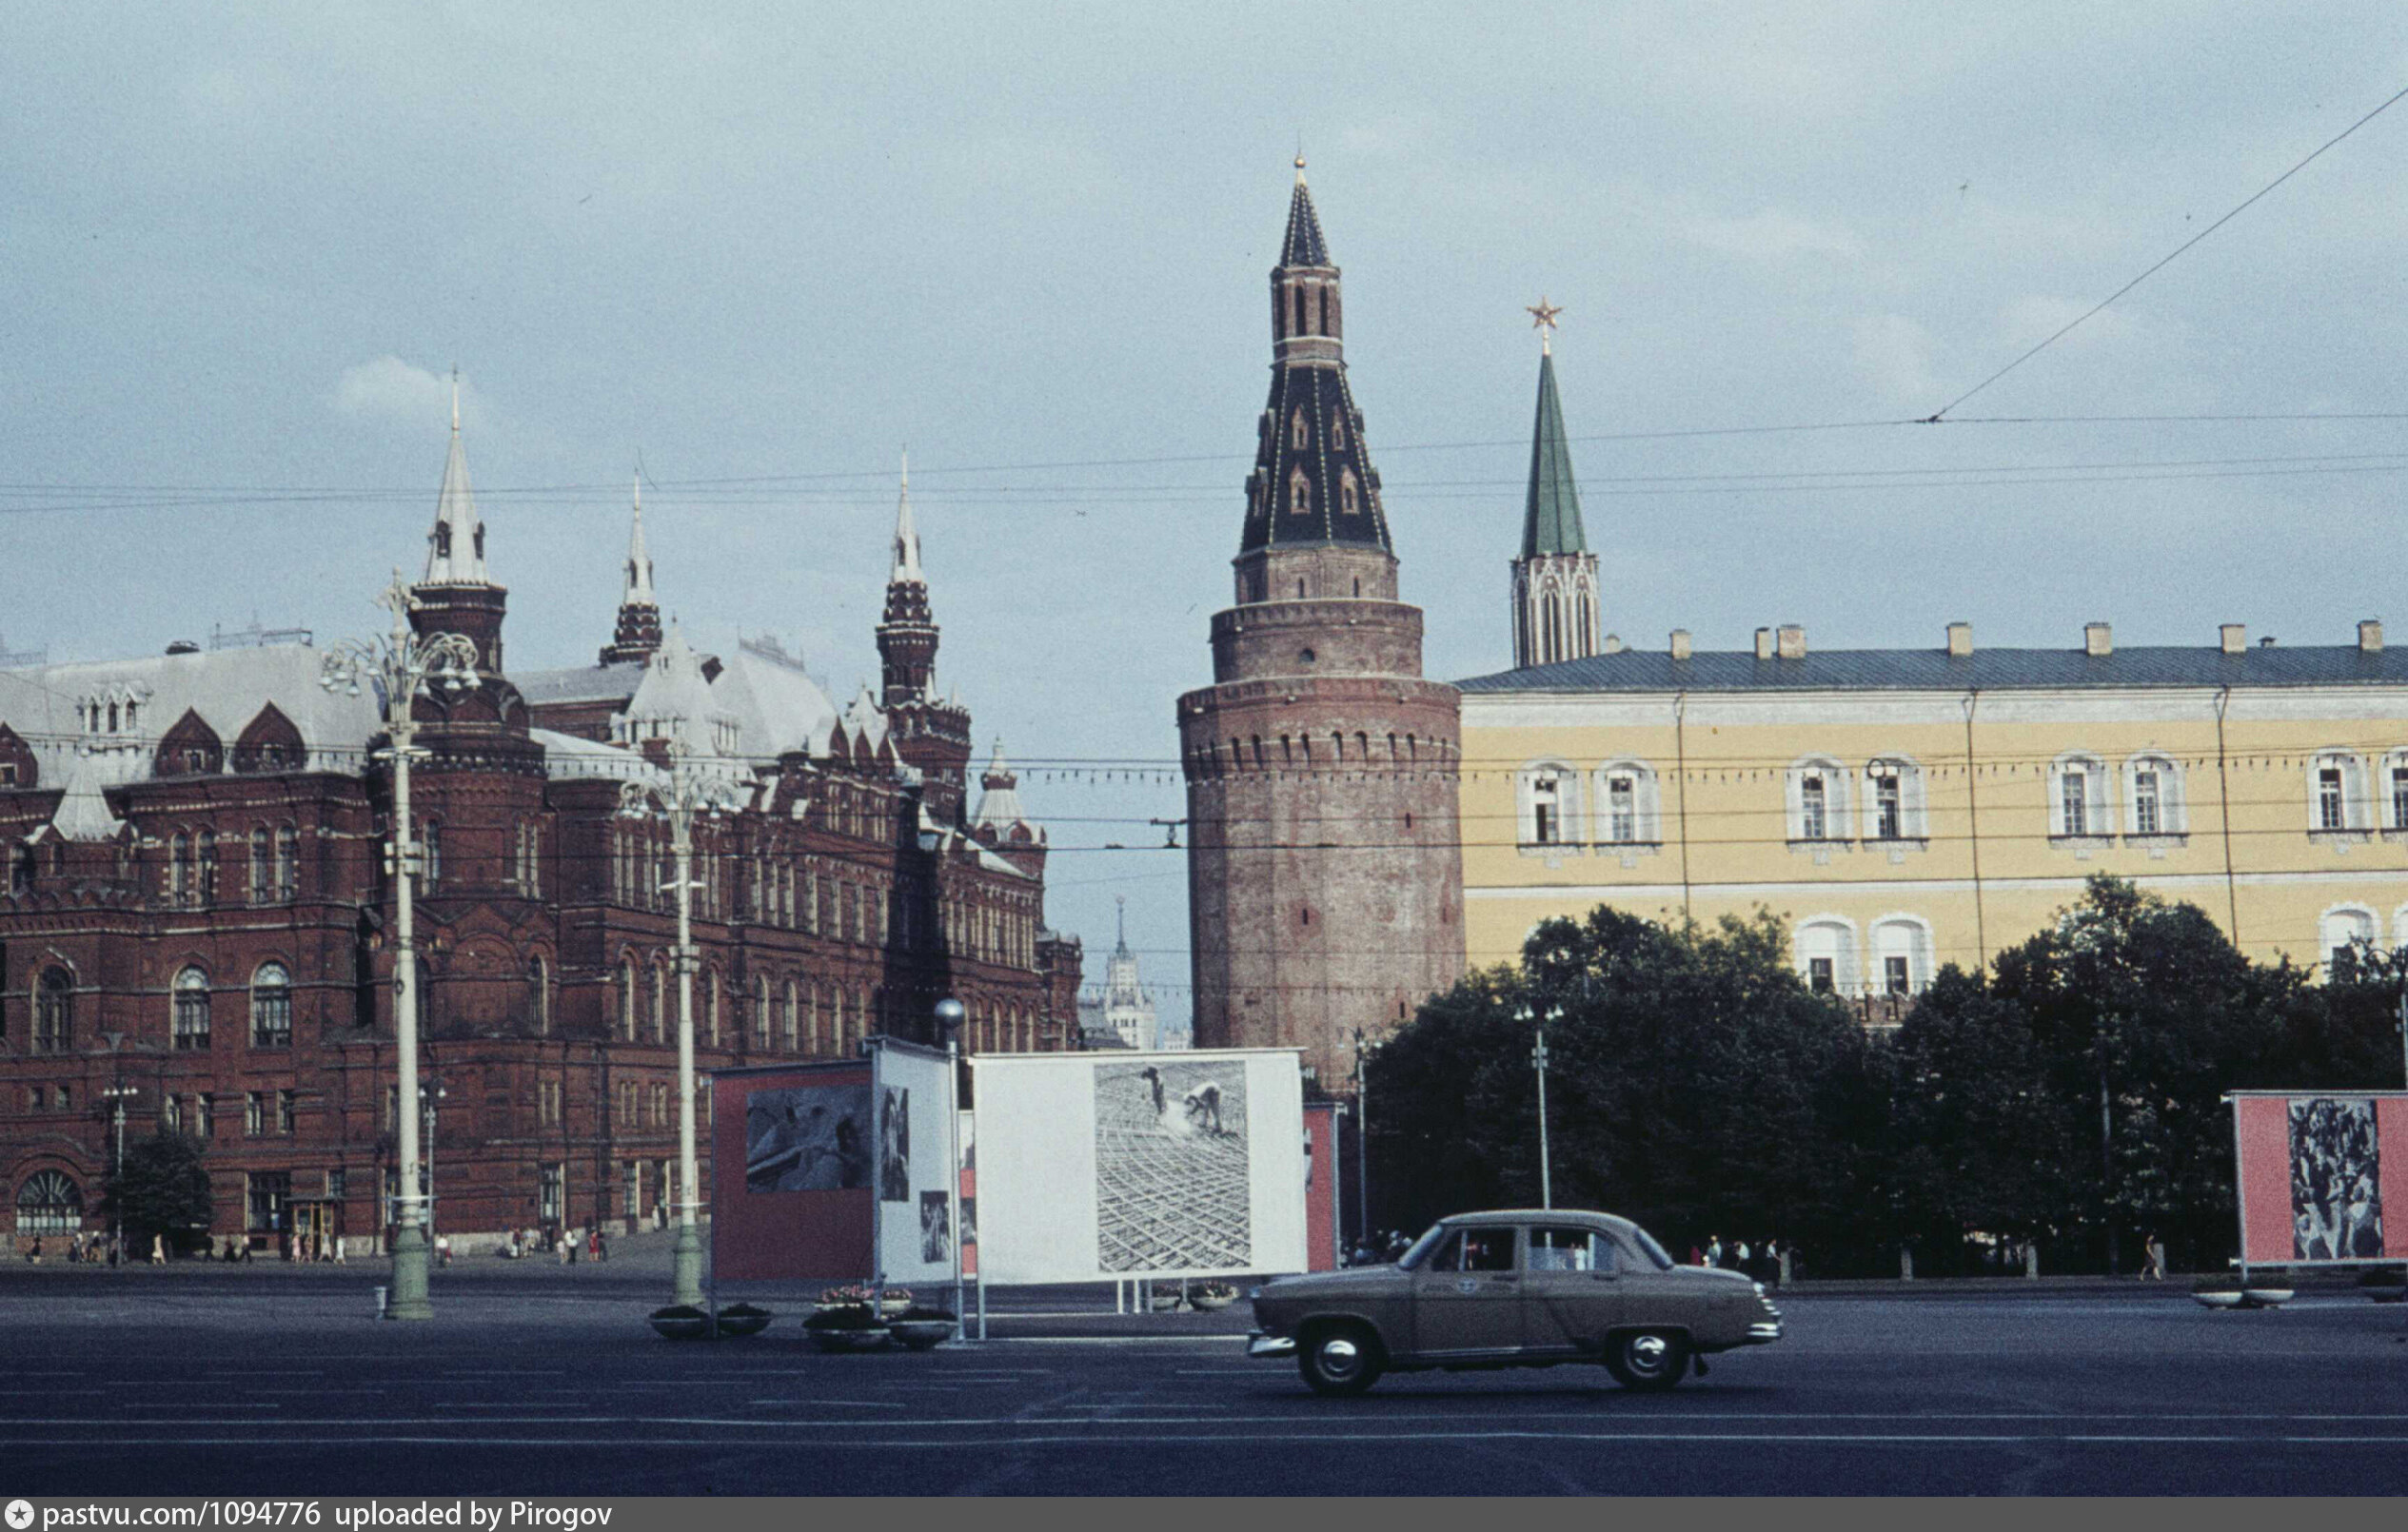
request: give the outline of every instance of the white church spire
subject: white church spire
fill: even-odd
[[[491,584],[484,558],[484,531],[474,502],[461,438],[458,374],[455,368],[452,380],[452,419],[449,450],[442,484],[435,522],[429,536],[429,552],[423,583],[433,585]]]
[[[641,474],[634,481],[632,526],[629,552],[625,567],[622,605],[658,606],[653,581],[653,568],[645,541],[641,501]]]
[[[908,448],[902,454],[901,481],[890,584],[901,582],[925,583],[919,560],[919,547],[909,495],[908,471]]]

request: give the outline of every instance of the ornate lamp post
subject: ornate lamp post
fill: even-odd
[[[699,1172],[695,1115],[696,1073],[692,986],[698,959],[692,933],[693,828],[696,815],[719,813],[732,798],[731,785],[722,777],[697,770],[681,726],[666,744],[670,761],[665,789],[634,780],[622,784],[622,815],[633,818],[664,817],[671,832],[678,926],[675,955],[678,993],[678,1037],[680,1169],[677,1232],[673,1247],[673,1304],[699,1306],[704,1302],[701,1282],[702,1253],[696,1221]]]
[[[396,894],[394,976],[396,1013],[398,1176],[392,1277],[386,1318],[420,1321],[433,1317],[428,1298],[429,1255],[419,1170],[419,1115],[408,1107],[419,1099],[417,972],[414,938],[414,879],[422,866],[410,811],[410,764],[415,756],[413,704],[422,691],[461,692],[478,683],[477,652],[471,639],[455,633],[418,636],[410,628],[409,614],[419,603],[397,568],[391,584],[375,599],[393,615],[390,635],[383,640],[345,640],[323,658],[321,685],[358,696],[364,679],[375,690],[390,743],[382,755],[393,767],[393,845],[388,864]]]
[[[1536,1038],[1531,1057],[1536,1075],[1541,1195],[1541,1208],[1551,1210],[1551,1163],[1549,1139],[1549,1116],[1547,1103],[1547,1076],[1549,1058],[1544,1032],[1549,1022],[1561,1020],[1561,1008],[1550,1006],[1543,1015],[1535,1014],[1530,1006],[1524,1004],[1517,1012],[1517,1019],[1527,1023],[1536,1021]]]

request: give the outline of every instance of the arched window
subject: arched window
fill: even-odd
[[[2156,752],[2135,754],[2123,764],[2122,784],[2125,801],[2123,826],[2125,835],[2141,838],[2182,836],[2187,833],[2186,797],[2181,767],[2168,756]]]
[[[2394,750],[2383,757],[2379,787],[2384,795],[2382,822],[2386,829],[2397,832],[2408,832],[2408,750]]]
[[[1906,997],[1921,992],[1931,981],[1933,946],[1930,924],[1918,916],[1904,914],[1885,915],[1872,927],[1871,943],[1875,967],[1874,980],[1883,994]]]
[[[196,838],[196,900],[201,907],[206,908],[215,904],[218,891],[218,838],[214,829],[203,829]]]
[[[802,1040],[800,1027],[800,1009],[797,984],[790,976],[784,982],[782,992],[781,1030],[784,1049],[791,1053],[802,1051]]]
[[[1293,414],[1292,423],[1292,444],[1294,449],[1300,451],[1305,449],[1310,445],[1309,428],[1305,412],[1299,407]]]
[[[85,1205],[79,1188],[68,1175],[58,1169],[36,1170],[22,1186],[17,1198],[15,1228],[19,1236],[69,1234],[81,1229]]]
[[[1525,850],[1578,844],[1582,835],[1580,775],[1563,761],[1540,761],[1525,766],[1517,776],[1517,803],[1521,844]]]
[[[539,955],[530,958],[526,972],[527,1011],[537,1035],[547,1035],[551,1029],[551,1002],[547,966],[543,958]]]
[[[1808,756],[1796,761],[1786,772],[1786,787],[1788,839],[1794,842],[1846,842],[1849,829],[1849,775],[1830,756]]]
[[[1331,427],[1332,445],[1334,449],[1344,451],[1347,444],[1347,430],[1344,411],[1340,412],[1332,417]]]
[[[298,836],[295,827],[285,825],[275,831],[275,875],[276,896],[281,902],[289,902],[298,897]]]
[[[666,1041],[666,971],[657,960],[649,969],[649,1024],[651,1040],[657,1044]]]
[[[1855,924],[1844,917],[1826,913],[1802,922],[1796,929],[1793,944],[1797,971],[1813,992],[1851,996],[1858,992],[1858,953]]]
[[[1651,767],[1641,761],[1625,759],[1607,763],[1596,774],[1600,842],[1621,846],[1653,846],[1662,843],[1659,779]]]
[[[251,834],[249,893],[250,901],[254,904],[272,903],[276,895],[272,838],[269,831],[264,827],[256,827]]]
[[[2363,905],[2348,904],[2330,907],[2319,919],[2319,953],[2326,965],[2327,982],[2350,982],[2359,975],[2362,945],[2371,951],[2378,936],[2374,913]]]
[[[179,908],[188,907],[192,900],[192,839],[188,833],[177,830],[171,837],[168,872],[168,898],[172,905]]]
[[[2307,785],[2309,792],[2309,827],[2312,834],[2344,834],[2370,830],[2374,824],[2362,759],[2354,753],[2338,749],[2319,751],[2310,761]]]
[[[771,1042],[770,996],[768,978],[764,975],[756,975],[753,986],[752,1043],[755,1050],[766,1052]]]
[[[1341,512],[1348,515],[1360,514],[1357,481],[1352,470],[1348,469],[1343,474],[1341,480]]]
[[[633,1042],[636,1038],[637,982],[635,966],[632,956],[622,956],[619,973],[619,1030],[622,1039]]]
[[[1867,841],[1921,841],[1927,837],[1924,775],[1917,762],[1904,756],[1886,756],[1874,757],[1866,766],[1862,835]]]
[[[292,1040],[292,1012],[289,972],[281,963],[271,961],[261,964],[253,975],[250,995],[251,1046],[255,1048],[290,1048]]]
[[[721,978],[717,969],[707,972],[705,987],[705,1017],[708,1045],[714,1048],[720,1046],[721,1029]]]
[[[1289,485],[1290,509],[1293,514],[1301,515],[1309,514],[1311,507],[1311,492],[1309,481],[1304,473],[1299,469],[1292,475]]]
[[[34,1008],[32,1049],[37,1053],[56,1053],[71,1051],[73,1043],[74,985],[70,973],[63,966],[44,969],[39,980]]]
[[[2063,839],[2102,838],[2112,834],[2113,804],[2105,763],[2096,755],[2084,752],[2070,752],[2057,757],[2048,769],[2051,835]]]
[[[442,826],[440,822],[429,820],[422,825],[419,837],[422,868],[421,886],[424,891],[432,891],[439,886],[443,875],[442,859]]]
[[[209,985],[205,972],[196,965],[183,968],[174,978],[171,998],[171,1041],[173,1049],[180,1051],[206,1051],[210,1045],[211,1025]]]

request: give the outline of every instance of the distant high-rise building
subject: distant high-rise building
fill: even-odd
[[[1137,959],[1125,943],[1125,900],[1121,900],[1117,925],[1118,938],[1107,965],[1104,986],[1100,993],[1082,996],[1079,1002],[1080,1030],[1090,1048],[1122,1047],[1142,1051],[1189,1048],[1193,1034],[1185,1029],[1170,1034],[1160,1025],[1155,1004],[1139,978]]]

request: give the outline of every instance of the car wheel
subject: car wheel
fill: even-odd
[[[1646,1329],[1624,1332],[1610,1342],[1606,1360],[1609,1370],[1625,1388],[1643,1391],[1660,1391],[1675,1386],[1688,1369],[1688,1348],[1685,1339],[1676,1332]]]
[[[1313,1332],[1299,1349],[1299,1369],[1305,1382],[1315,1393],[1332,1397],[1352,1396],[1368,1390],[1377,1380],[1383,1370],[1376,1340],[1359,1326],[1334,1326]]]

